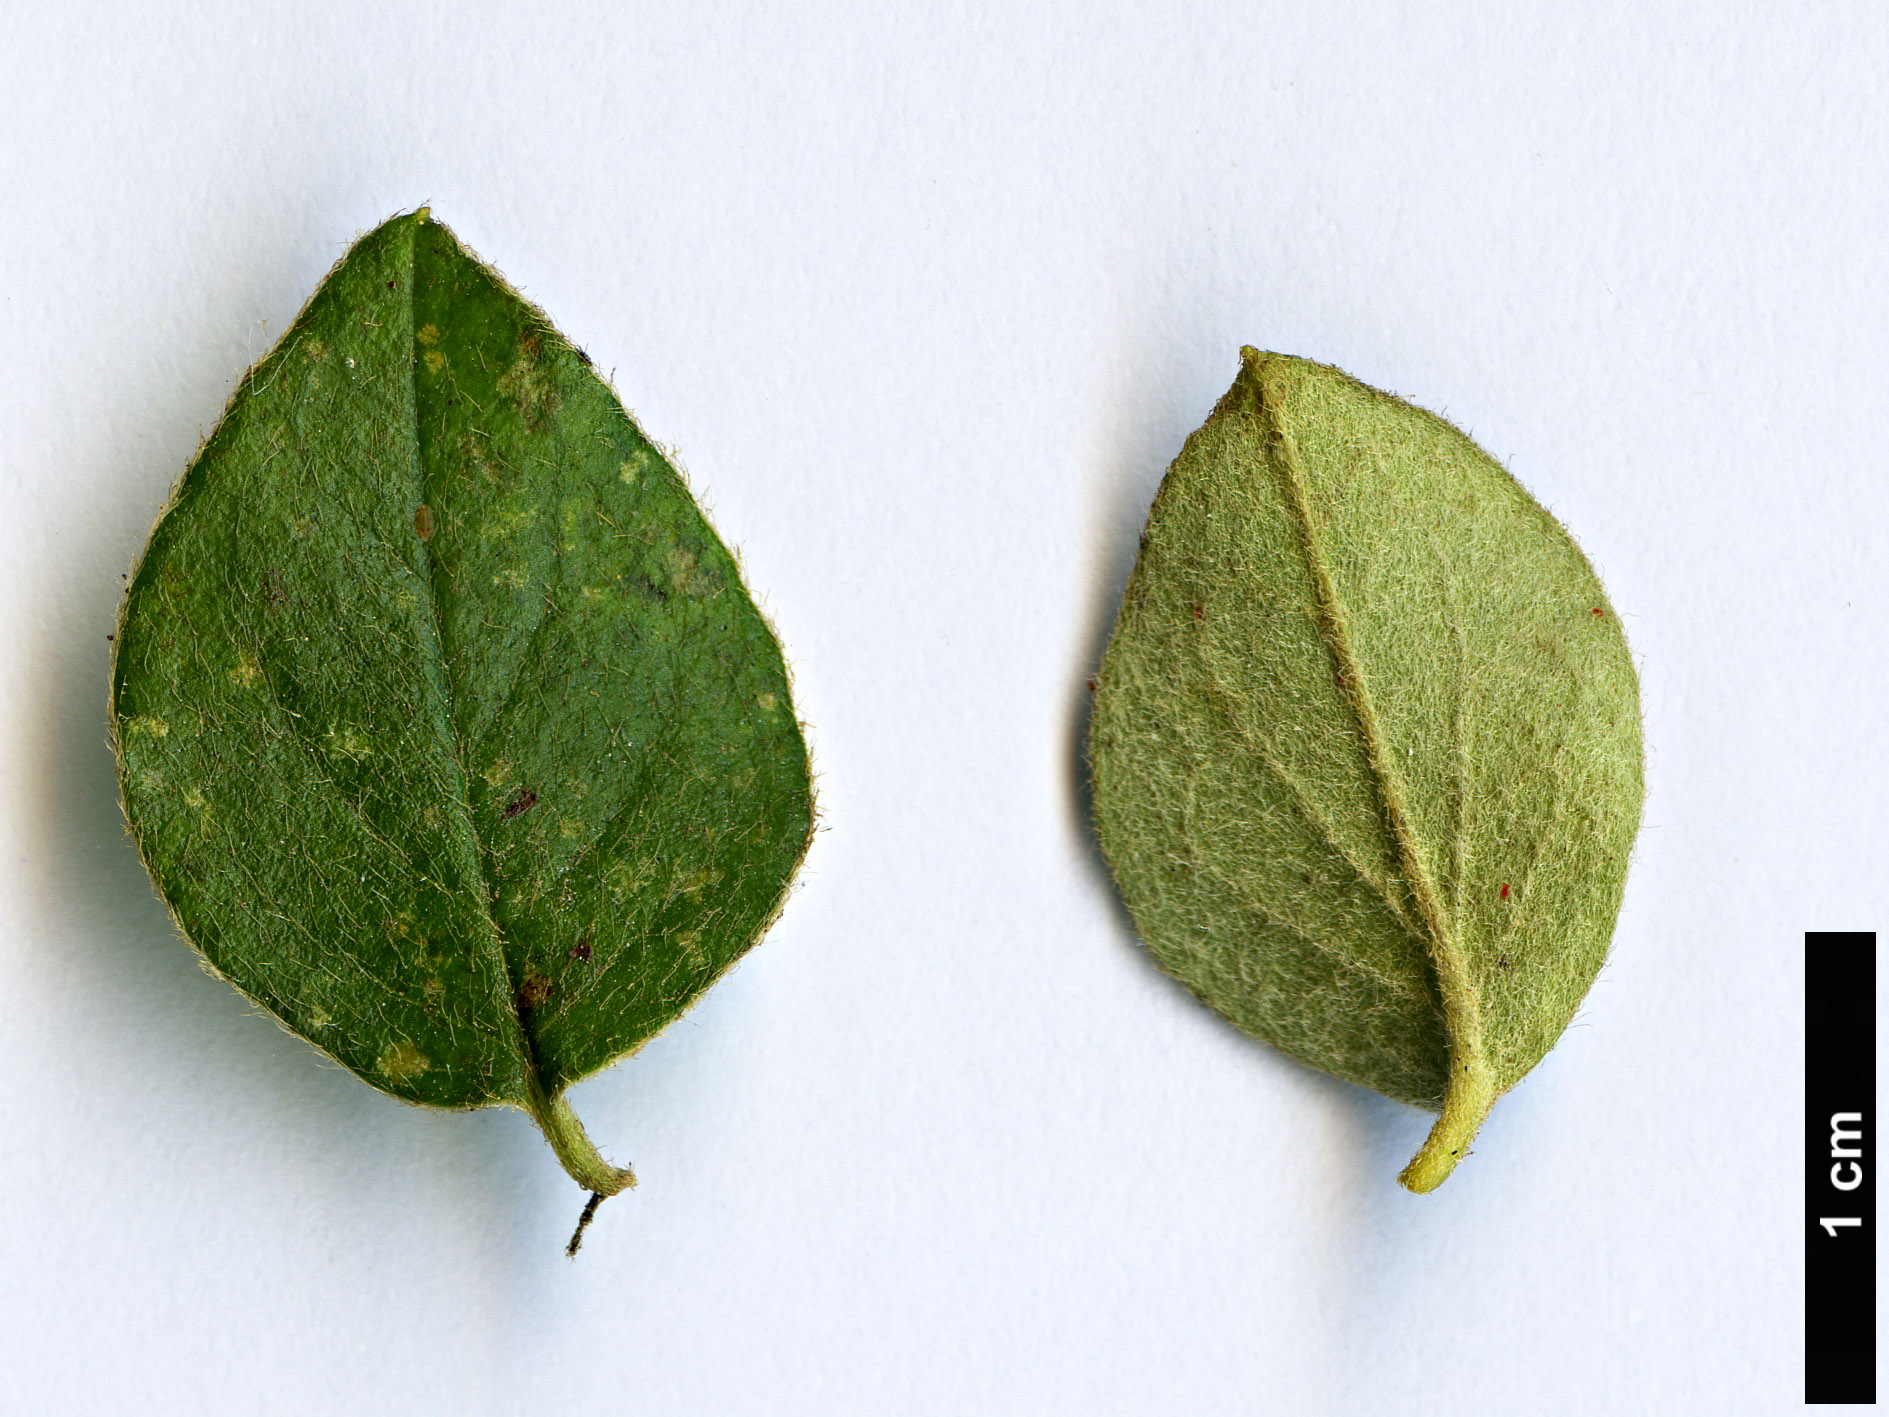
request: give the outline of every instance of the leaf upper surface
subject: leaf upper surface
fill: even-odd
[[[145,862],[183,929],[218,972],[375,1086],[413,1101],[446,1106],[533,1105],[638,1046],[679,1014],[754,943],[774,915],[807,847],[813,813],[807,760],[778,643],[679,477],[574,347],[425,212],[394,219],[363,238],[337,266],[274,351],[248,375],[157,526],[129,591],[114,664],[113,711],[127,814]]]

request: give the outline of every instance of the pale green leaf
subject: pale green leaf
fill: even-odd
[[[813,809],[807,760],[778,643],[680,478],[573,346],[424,211],[393,219],[361,240],[332,272],[273,352],[247,375],[155,530],[131,585],[117,641],[112,707],[126,812],[143,859],[182,929],[218,973],[375,1087],[417,1103],[456,1108],[509,1103],[534,1116],[575,1180],[603,1195],[632,1182],[598,1155],[564,1101],[566,1088],[657,1034],[755,943],[777,911],[808,844]]]
[[[1321,364],[1247,349],[1238,379],[1162,482],[1097,684],[1090,744],[1097,829],[1140,934],[1161,964],[1232,1022],[1316,1068],[1442,1114],[1404,1183],[1428,1191],[1450,1174],[1496,1097],[1520,1080],[1561,1036],[1607,954],[1642,805],[1642,752],[1636,676],[1620,625],[1592,570],[1563,528],[1502,469],[1452,425]]]

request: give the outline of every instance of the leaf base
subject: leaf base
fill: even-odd
[[[1442,1111],[1421,1148],[1398,1177],[1402,1186],[1421,1195],[1433,1191],[1449,1177],[1468,1149],[1499,1093],[1492,1073],[1485,1061],[1478,1059],[1462,1064],[1452,1082]]]
[[[565,1170],[579,1186],[599,1197],[608,1197],[635,1186],[636,1179],[630,1167],[615,1167],[603,1158],[562,1094],[550,1098],[534,1087],[528,1110]]]

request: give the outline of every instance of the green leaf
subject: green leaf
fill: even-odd
[[[423,209],[366,235],[331,273],[274,351],[248,374],[154,530],[124,606],[113,673],[112,710],[126,814],[143,859],[181,928],[216,972],[373,1086],[412,1102],[454,1109],[506,1104],[528,1111],[578,1184],[608,1196],[634,1180],[599,1156],[563,1098],[570,1085],[635,1049],[668,1024],[754,944],[776,914],[808,844],[813,811],[808,763],[778,642],[680,478],[573,346]]]
[[[1606,957],[1644,795],[1637,680],[1620,625],[1593,571],[1559,523],[1453,425],[1321,364],[1247,349],[1235,384],[1171,468],[1156,499],[1097,684],[1090,740],[1096,820],[1104,849],[1139,930],[1159,962],[1231,1022],[1318,1069],[1441,1114],[1401,1180],[1414,1191],[1433,1190],[1463,1155],[1495,1098],[1520,1080],[1559,1038]]]

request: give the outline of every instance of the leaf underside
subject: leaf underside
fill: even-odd
[[[409,1101],[452,1108],[511,1103],[533,1111],[660,1031],[755,942],[775,913],[807,847],[813,813],[808,763],[778,643],[679,477],[572,345],[424,211],[390,221],[361,240],[333,271],[274,351],[249,373],[158,524],[131,585],[118,640],[111,701],[126,812],[143,859],[183,930],[221,975],[373,1085]]]
[[[1520,1079],[1561,1035],[1606,956],[1641,809],[1642,761],[1637,681],[1620,625],[1590,566],[1558,523],[1499,466],[1452,425],[1322,365],[1248,350],[1237,382],[1178,458],[1159,491],[1097,684],[1090,743],[1098,833],[1139,931],[1159,962],[1233,1023],[1319,1069],[1427,1109],[1443,1108],[1473,1062],[1487,1102]]]

